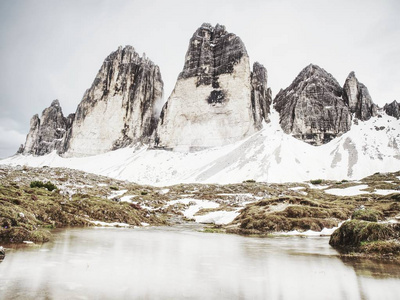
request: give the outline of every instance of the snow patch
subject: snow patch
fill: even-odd
[[[106,198],[110,199],[114,199],[113,198],[121,196],[127,192],[129,190],[121,190],[117,191],[112,191],[110,195]]]
[[[347,187],[349,188],[338,189],[340,188],[325,190],[325,193],[338,196],[354,196],[364,194],[369,194],[369,192],[363,191],[361,190],[368,188],[368,185],[356,185],[358,186]]]

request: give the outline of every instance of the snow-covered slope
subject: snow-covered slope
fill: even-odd
[[[76,158],[61,158],[55,153],[40,157],[17,155],[1,161],[0,164],[39,166],[64,167],[72,168],[134,182],[153,185],[170,185],[180,183],[196,182],[207,183],[234,183],[250,179],[269,182],[287,182],[302,181],[319,178],[336,180],[349,179],[358,179],[377,172],[396,171],[400,169],[400,121],[384,114],[380,117],[374,117],[367,121],[353,124],[350,131],[322,146],[312,146],[283,133],[278,123],[278,114],[273,110],[270,123],[264,125],[263,129],[244,140],[230,145],[191,153],[149,149],[145,147],[139,149],[125,148],[92,157]]]

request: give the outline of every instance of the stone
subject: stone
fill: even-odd
[[[290,86],[278,93],[273,101],[274,107],[278,112],[280,116],[280,125],[284,132],[313,145],[321,145],[327,143],[336,137],[350,130],[351,124],[351,114],[348,106],[342,98],[343,91],[341,87],[334,77],[323,69],[316,65],[311,64],[303,69]]]
[[[395,118],[398,119],[400,118],[400,103],[398,103],[395,99],[393,102],[389,104],[385,104],[384,108],[383,108],[386,114]]]
[[[25,145],[18,150],[18,152],[23,154],[44,155],[50,153],[55,150],[58,154],[64,151],[64,146],[63,141],[67,131],[70,129],[71,124],[68,119],[64,117],[60,104],[58,100],[54,100],[49,107],[44,110],[40,119],[37,114],[32,117],[30,124],[30,129],[26,139]]]
[[[354,114],[355,117],[363,121],[369,120],[372,117],[377,116],[377,111],[378,107],[374,104],[368,90],[366,86],[358,81],[353,71],[348,76],[343,87],[343,99],[350,109],[350,112]]]
[[[261,128],[261,121],[269,111],[268,103],[267,78],[265,68],[257,64],[253,73],[250,71],[249,58],[244,44],[240,38],[234,34],[227,32],[224,26],[218,24],[214,27],[205,22],[194,34],[190,40],[188,49],[186,54],[184,67],[178,78],[174,90],[163,108],[155,137],[155,147],[185,151],[190,151],[229,144],[240,140],[252,134]]]
[[[159,67],[143,55],[141,58],[132,46],[120,47],[106,58],[92,85],[85,93],[74,115],[68,119],[72,124],[71,132],[68,133],[65,142],[66,156],[83,156],[94,155],[136,144],[149,143],[158,121],[159,113],[158,107],[163,95],[163,83]]]

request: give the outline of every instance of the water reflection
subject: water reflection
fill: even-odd
[[[134,298],[147,299],[396,299],[400,292],[400,279],[397,266],[389,264],[382,266],[378,263],[372,268],[363,262],[343,261],[337,257],[337,253],[328,244],[327,238],[300,238],[296,237],[252,238],[230,235],[203,233],[184,227],[180,228],[106,229],[72,229],[60,231],[53,242],[38,246],[10,249],[5,260],[0,266],[0,299],[130,299]]]

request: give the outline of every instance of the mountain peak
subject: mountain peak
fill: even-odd
[[[179,76],[174,90],[163,109],[155,140],[156,146],[162,148],[186,150],[195,150],[229,144],[242,139],[262,128],[262,121],[269,112],[270,96],[266,83],[266,69],[260,64],[256,63],[253,74],[250,70],[249,58],[244,44],[240,38],[234,34],[227,32],[225,26],[218,24],[214,27],[208,23],[204,23],[201,27],[196,30],[189,42],[189,46],[186,54],[184,67]]]
[[[287,133],[310,144],[317,145],[325,144],[334,138],[348,131],[351,125],[351,117],[346,106],[341,97],[342,93],[342,88],[333,76],[322,68],[314,64],[310,64],[302,70],[289,87],[279,92],[274,100],[274,106],[280,115],[280,123],[283,130]]]

